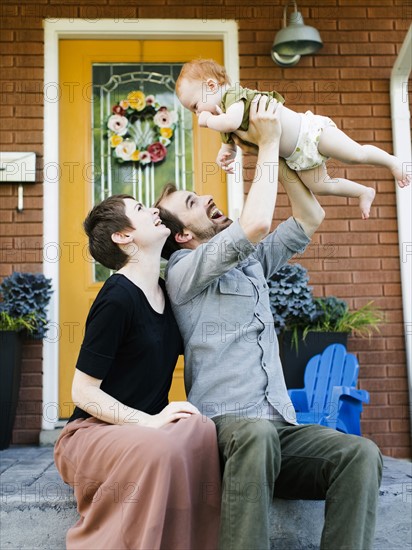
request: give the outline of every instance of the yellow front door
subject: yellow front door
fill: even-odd
[[[60,142],[59,237],[61,255],[60,262],[60,295],[59,314],[60,324],[59,359],[59,401],[61,418],[67,418],[73,409],[71,397],[71,386],[74,370],[84,331],[84,326],[88,311],[107,274],[97,276],[98,271],[88,253],[86,239],[82,229],[82,222],[93,205],[113,190],[108,181],[103,162],[101,170],[96,168],[101,163],[99,146],[94,143],[96,120],[99,115],[93,105],[93,67],[100,65],[124,66],[125,70],[144,67],[153,72],[158,64],[180,64],[197,57],[212,57],[223,64],[223,47],[220,41],[158,41],[102,40],[60,40],[59,55],[60,108],[59,112]],[[194,118],[193,123],[193,146],[188,142],[180,156],[184,156],[192,148],[193,154],[189,173],[183,173],[183,179],[192,180],[192,187],[200,194],[212,194],[218,204],[227,210],[227,196],[226,185],[220,173],[213,164],[220,142],[218,133],[198,128]],[[180,357],[175,373],[170,400],[185,400],[183,382],[183,361]],[[143,198],[150,204],[150,193]],[[153,172],[156,180],[157,168]],[[123,192],[129,192],[130,185]],[[100,188],[96,190],[100,180]]]

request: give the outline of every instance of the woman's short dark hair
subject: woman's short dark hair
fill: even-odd
[[[120,231],[133,229],[131,222],[125,213],[125,206],[124,199],[134,199],[133,196],[125,194],[117,194],[109,197],[93,207],[83,222],[83,226],[89,240],[89,249],[93,258],[104,266],[110,269],[117,270],[124,266],[130,258],[117,244],[112,241],[112,234]]]
[[[175,235],[183,233],[185,227],[178,217],[166,209],[161,207],[160,204],[162,200],[171,194],[177,191],[176,185],[169,183],[164,187],[160,196],[154,206],[159,209],[159,214],[161,219],[165,226],[169,228],[171,232],[164,245],[161,254],[167,261],[173,253],[181,248],[175,239]]]

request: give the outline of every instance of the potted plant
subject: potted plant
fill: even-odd
[[[20,273],[16,272],[4,279],[0,286],[0,294],[2,299],[0,306],[0,450],[9,447],[17,405],[20,383],[22,347],[24,337],[29,335],[37,339],[43,339],[47,330],[47,318],[46,309],[52,293],[51,286],[51,281],[42,274]]]
[[[333,343],[343,343],[346,347],[348,335],[351,333],[357,336],[370,337],[373,332],[379,330],[379,325],[382,320],[381,312],[375,308],[372,301],[354,311],[350,311],[346,302],[334,296],[315,298],[312,293],[312,288],[308,285],[309,279],[306,269],[299,264],[286,264],[271,277],[268,281],[271,308],[274,319],[274,323],[279,342],[279,349],[285,377],[287,388],[301,388],[304,384],[304,370],[309,359],[315,355],[320,353],[329,345]]]

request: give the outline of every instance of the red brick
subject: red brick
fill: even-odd
[[[3,264],[0,263],[0,277],[2,278],[11,275],[13,270],[11,265],[7,265]]]
[[[391,44],[399,42],[399,33],[396,31],[384,31],[380,32],[370,32],[370,38],[371,42],[382,43],[391,43]]]
[[[364,220],[351,219],[349,223],[350,223],[350,231],[368,231],[375,232],[396,231],[396,223],[394,226],[394,221],[386,219],[382,220],[378,219],[368,219],[366,223]]]
[[[18,211],[13,212],[13,218],[15,222],[42,222],[43,220],[43,212],[40,210],[30,210],[25,208],[22,212],[16,212]]]
[[[357,259],[351,258],[340,258],[339,261],[339,269],[344,271],[363,270],[372,271],[380,268],[380,262],[378,259],[370,258],[361,258]],[[332,270],[333,268],[332,266],[328,266],[324,265],[326,270]]]
[[[384,287],[384,295],[387,296],[401,296],[401,288],[399,284],[385,284]]]
[[[6,80],[27,80],[31,81],[36,80],[40,82],[43,79],[44,73],[43,69],[35,67],[26,67],[24,71],[20,68],[8,68],[2,70],[2,77]]]
[[[367,54],[372,55],[395,55],[395,46],[391,40],[387,43],[359,43],[355,42],[351,43],[341,43],[339,46],[339,50],[341,54],[346,55],[363,55]]]
[[[365,419],[366,418],[362,417],[362,428],[363,432],[373,433],[380,432],[389,432],[389,428],[390,424],[388,420],[377,420],[375,419],[370,421]]]
[[[371,378],[382,378],[386,376],[386,368],[383,366],[378,366],[374,365],[369,367],[361,364],[361,375],[359,378],[360,383],[364,388],[368,388],[368,380]],[[362,351],[359,349],[357,348],[358,351]]]
[[[41,402],[42,400],[42,392],[41,388],[35,388],[21,387],[20,389],[19,396],[19,400],[24,401],[34,401]]]
[[[5,144],[9,144],[13,143],[13,134],[10,132],[5,133],[7,132],[2,131],[0,134],[0,143]]]
[[[390,83],[385,80],[378,80],[372,82],[372,91],[375,92],[382,92],[389,93],[389,84]],[[382,110],[386,108],[383,106],[377,106],[377,110],[379,108],[381,108]],[[387,113],[382,113],[385,114]]]
[[[29,359],[30,360],[38,359],[42,359],[42,342],[36,341],[32,341],[26,340],[23,347],[23,360]]]
[[[393,337],[391,338],[386,340],[386,348],[389,350],[401,350],[405,349],[405,341],[404,337]]]
[[[409,403],[409,395],[407,391],[399,391],[397,392],[393,392],[389,394],[389,403],[392,405],[403,405],[407,406]]]
[[[366,361],[371,364],[371,363],[379,365],[390,365],[405,364],[405,354],[403,350],[401,351],[367,351],[359,353],[359,361],[361,365]],[[406,381],[399,378],[400,379],[383,380],[381,389],[385,388],[388,390],[393,389],[397,391],[404,389],[402,384]],[[397,383],[401,383],[401,386],[397,387]],[[387,387],[386,384],[390,384]]]
[[[325,290],[328,295],[336,295],[344,298],[348,296],[353,297],[365,296],[370,297],[381,296],[382,290],[382,285],[376,284],[354,284],[349,286],[347,285],[329,285],[325,287]]]
[[[16,66],[19,67],[43,67],[44,65],[44,60],[43,56],[39,55],[37,56],[18,56],[14,59],[16,59]]]
[[[333,233],[321,234],[321,239],[322,243],[347,244],[378,244],[378,235],[369,233],[358,233],[356,234],[347,232],[345,233]]]
[[[400,275],[399,271],[385,271],[381,270],[377,271],[372,270],[367,272],[353,272],[353,281],[356,283],[373,283],[378,282],[382,283],[391,282],[400,282]]]
[[[20,223],[22,224],[7,224],[3,225],[3,230],[2,228],[3,235],[26,235],[30,236],[37,235],[42,235],[42,225],[38,224]]]
[[[6,30],[3,28],[2,27],[2,31],[0,34],[0,42],[12,42],[14,39],[14,32],[10,30]]]
[[[10,211],[0,211],[0,222],[3,223],[10,223],[12,220],[12,212]]]
[[[26,414],[20,415],[16,414],[16,417],[14,425],[14,430],[20,430],[18,431],[28,430],[31,432],[40,431],[41,427],[41,415],[34,416],[36,415],[30,415]]]
[[[399,270],[400,266],[399,258],[384,258],[386,259],[382,259],[382,269],[390,269]]]
[[[35,118],[14,118],[12,123],[12,127],[13,131],[26,130],[43,130],[43,120]]]
[[[12,117],[13,115],[13,107],[11,106],[5,106],[1,105],[0,108],[0,117],[4,119],[7,118]],[[4,120],[3,122],[3,128],[4,126]]]
[[[362,418],[367,419],[371,419],[375,418],[382,419],[399,419],[403,417],[404,413],[404,408],[400,406],[395,406],[391,407],[389,406],[377,407],[368,405],[368,406],[364,408],[362,414]]]
[[[310,271],[310,284],[316,285],[317,284],[328,284],[330,283],[339,284],[345,283],[350,284],[352,281],[352,276],[350,272],[336,271],[338,272],[326,272],[322,271],[320,272],[316,272]]]
[[[405,418],[401,420],[399,419],[394,419],[390,421],[390,431],[395,433],[398,432],[400,433],[405,432],[409,433],[410,429],[409,431],[410,422],[408,418]]]
[[[332,68],[340,67],[371,67],[371,61],[370,57],[364,56],[350,57],[340,56],[342,57],[332,56],[319,56],[315,58],[315,66],[320,67],[334,67]]]
[[[373,247],[352,245],[351,250],[351,256],[354,257],[385,257],[398,256],[398,251],[395,246],[389,245],[380,244]]]
[[[20,54],[23,55],[43,54],[43,44],[36,42],[13,42],[11,43],[5,43],[1,44],[0,49],[0,54],[9,54],[16,55]]]
[[[397,5],[399,6],[393,5],[388,5],[384,7],[377,7],[374,1],[375,7],[367,7],[367,17],[373,20],[379,18],[388,19],[391,21],[394,19],[402,18],[404,13],[403,6]]]
[[[372,107],[373,115],[376,116],[390,116],[390,109],[389,104],[385,104],[387,105],[373,105]],[[372,88],[375,92],[375,86],[379,83],[381,84],[380,87],[379,91],[385,91],[387,87],[386,83],[381,81],[377,81],[372,83]],[[385,87],[385,89],[384,90],[381,88]]]
[[[37,131],[32,131],[28,132],[20,132],[16,133],[16,143],[23,143],[30,144],[35,143],[39,144],[42,143],[43,137],[43,132]]]
[[[27,29],[23,31],[15,31],[16,38],[16,42],[39,42],[44,43],[44,33],[43,29]],[[29,51],[31,51],[30,49],[29,47]]]
[[[384,193],[378,192],[376,196],[375,195],[374,205],[376,206],[387,205],[396,205],[396,197],[395,193]]]
[[[375,305],[382,309],[386,309],[385,314],[385,322],[390,323],[398,323],[403,321],[402,305],[402,301],[398,298],[380,298],[374,300]]]
[[[376,29],[385,30],[392,30],[393,26],[392,17],[390,19],[377,21],[379,20],[373,19],[371,20],[363,18],[357,21],[344,19],[338,21],[338,28],[341,30],[378,30]]]
[[[43,263],[23,263],[18,265],[18,271],[25,272],[31,272],[35,273],[38,272],[38,273],[42,272],[43,267]]]
[[[393,59],[389,57],[383,56],[379,57],[376,57],[371,60],[371,66],[374,67],[388,67],[392,68],[393,66]]]
[[[339,220],[335,219],[332,220],[326,219],[322,222],[321,229],[321,231],[325,233],[329,232],[344,231],[349,231],[349,222],[348,220],[340,219]],[[317,197],[321,199],[323,198],[321,197]]]
[[[381,406],[386,406],[388,403],[388,396],[386,392],[372,392],[370,401],[371,407],[372,405]]]
[[[0,66],[2,69],[8,67],[13,67],[14,63],[14,57],[10,55],[11,56],[2,56],[0,63]]]
[[[41,357],[31,359],[26,357],[22,362],[22,376],[24,373],[29,374],[42,374],[42,362]]]
[[[42,386],[42,373],[22,373],[21,380],[21,384],[27,387],[36,388],[41,388]]]
[[[406,447],[410,445],[410,433],[398,434],[399,433],[391,434],[384,434],[374,433],[374,440],[380,448],[385,447]]]
[[[362,128],[370,128],[371,122],[370,117],[348,117],[343,121],[342,130],[347,128],[351,129]],[[374,117],[373,122],[374,120],[374,127],[379,128],[391,128],[391,122],[389,118],[385,117],[377,118],[379,117]]]
[[[388,365],[386,368],[387,372],[387,376],[395,378],[400,377],[405,377],[407,373],[406,370],[406,366],[404,365],[398,366]],[[393,349],[391,350],[396,349],[401,350],[402,353],[404,349],[403,345],[402,347],[394,348],[389,348],[387,347],[388,350]]]
[[[2,20],[2,25],[7,29],[15,29],[13,30],[22,29],[28,29],[35,28],[37,25],[40,29],[41,23],[41,19],[32,18],[24,17],[3,17]]]

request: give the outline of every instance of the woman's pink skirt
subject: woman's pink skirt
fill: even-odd
[[[215,426],[212,421],[201,415],[194,415],[158,429],[148,428],[134,425],[111,425],[93,418],[75,420],[65,426],[55,446],[55,462],[63,480],[74,488],[80,520],[67,532],[67,550],[158,550],[215,550],[218,546],[218,538],[221,492],[219,459]]]

